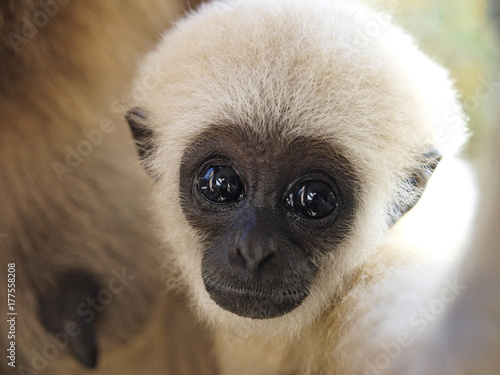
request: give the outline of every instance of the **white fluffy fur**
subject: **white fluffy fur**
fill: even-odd
[[[168,254],[168,267],[175,269],[201,315],[217,329],[228,329],[250,342],[249,336],[302,338],[317,326],[319,315],[333,308],[332,299],[341,296],[356,274],[363,286],[370,278],[381,279],[387,268],[413,262],[407,246],[398,239],[385,240],[388,232],[385,219],[388,203],[400,193],[400,181],[407,171],[418,166],[418,157],[435,144],[445,156],[452,154],[462,145],[466,137],[465,125],[451,84],[446,71],[423,54],[403,31],[392,25],[384,26],[376,37],[367,35],[365,26],[374,18],[374,12],[356,2],[339,0],[229,0],[210,3],[188,17],[166,34],[157,49],[149,55],[143,64],[134,89],[142,95],[129,105],[143,108],[156,135],[157,152],[147,163],[158,179],[155,190],[159,218],[163,225],[163,236]],[[201,250],[199,237],[183,217],[179,202],[179,165],[184,150],[192,138],[212,124],[247,123],[259,130],[279,123],[282,128],[276,130],[285,139],[306,135],[323,138],[348,155],[355,169],[365,180],[353,235],[325,263],[309,296],[300,307],[280,318],[258,321],[239,317],[218,307],[206,293],[201,276]],[[282,108],[287,108],[287,122],[268,120],[280,117]],[[336,331],[343,325],[337,322],[326,330]],[[302,367],[303,373],[315,370]],[[458,114],[450,119],[449,112]],[[357,296],[364,293],[357,288]],[[269,368],[262,373],[273,373]]]

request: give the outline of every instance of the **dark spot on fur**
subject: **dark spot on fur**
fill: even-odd
[[[39,298],[39,314],[42,325],[60,341],[61,345],[66,345],[74,356],[85,366],[93,369],[97,364],[98,352],[95,329],[95,315],[86,314],[82,307],[87,305],[87,298],[95,298],[100,288],[96,279],[89,273],[79,270],[71,270],[57,276],[55,287],[44,294]]]

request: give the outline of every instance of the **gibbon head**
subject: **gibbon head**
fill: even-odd
[[[366,26],[377,19],[374,12],[352,1],[288,0],[217,1],[203,6],[166,34],[157,49],[146,58],[132,91],[133,102],[127,115],[145,168],[154,178],[156,206],[170,263],[201,313],[211,322],[237,326],[247,324],[268,328],[292,330],[315,318],[333,296],[341,292],[345,282],[379,250],[378,246],[393,223],[416,203],[442,154],[452,152],[463,142],[464,122],[446,71],[427,58],[401,30],[389,24],[381,25],[379,34],[367,33]]]

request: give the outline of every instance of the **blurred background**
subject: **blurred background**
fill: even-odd
[[[451,70],[451,74],[461,95],[461,101],[470,120],[469,124],[472,131],[472,138],[464,153],[474,161],[481,157],[484,146],[491,142],[492,128],[499,122],[498,109],[500,102],[500,59],[499,44],[493,20],[499,17],[497,12],[500,7],[500,0],[460,0],[456,1],[444,0],[372,0],[371,2],[382,11],[391,15],[393,20],[415,37],[421,48],[437,61]]]

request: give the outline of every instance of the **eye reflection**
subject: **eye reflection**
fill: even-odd
[[[228,203],[241,198],[243,193],[243,185],[236,171],[231,166],[219,165],[211,166],[204,170],[198,182],[198,186],[201,193],[206,199],[213,203]]]
[[[302,214],[310,218],[321,218],[326,216],[332,212],[337,207],[338,201],[332,188],[327,183],[316,180],[311,180],[301,183],[296,190],[293,198],[293,207]]]

